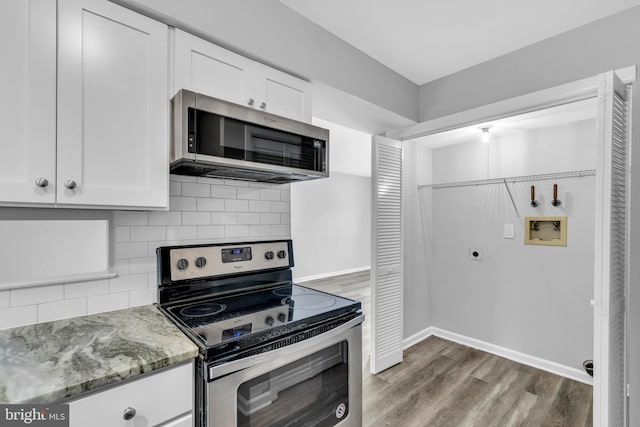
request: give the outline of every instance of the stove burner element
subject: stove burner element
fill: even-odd
[[[312,310],[325,309],[334,306],[336,303],[336,299],[328,295],[310,294],[305,294],[294,297],[294,299],[296,310]]]
[[[180,310],[180,314],[186,317],[203,317],[213,315],[221,312],[225,310],[226,305],[210,302],[200,304],[186,307]]]

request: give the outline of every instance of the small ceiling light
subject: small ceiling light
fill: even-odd
[[[484,143],[488,143],[490,139],[490,135],[489,130],[491,127],[492,126],[485,126],[480,128],[481,132],[482,130],[482,142]]]

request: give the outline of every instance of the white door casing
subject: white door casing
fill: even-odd
[[[400,141],[378,136],[372,136],[372,241],[371,280],[372,284],[371,295],[371,372],[375,374],[403,361],[403,238],[402,215],[402,147]]]
[[[627,425],[626,372],[626,301],[628,282],[628,194],[629,172],[629,90],[611,70],[602,75],[598,93],[598,162],[596,170],[596,224],[594,304],[594,383],[593,420],[595,426],[623,427]]]

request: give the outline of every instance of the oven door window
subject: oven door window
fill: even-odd
[[[241,384],[237,392],[237,425],[250,427],[305,426],[318,426],[327,427],[335,425],[347,417],[349,409],[349,388],[348,343],[343,341]]]

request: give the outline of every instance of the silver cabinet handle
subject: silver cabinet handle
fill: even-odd
[[[130,420],[134,418],[136,414],[136,412],[135,408],[129,407],[125,409],[124,412],[123,416],[124,420]]]
[[[66,181],[65,181],[64,185],[66,188],[71,190],[76,188],[77,187],[77,183],[73,180],[68,180]]]
[[[250,106],[253,106],[254,104],[254,99],[252,98],[250,98],[248,102],[249,107]]]
[[[43,188],[47,187],[49,183],[47,179],[42,177],[40,177],[35,180],[35,185],[38,187]]]
[[[265,102],[263,102],[260,104],[260,108],[262,109],[266,109],[266,105],[267,106]]]

